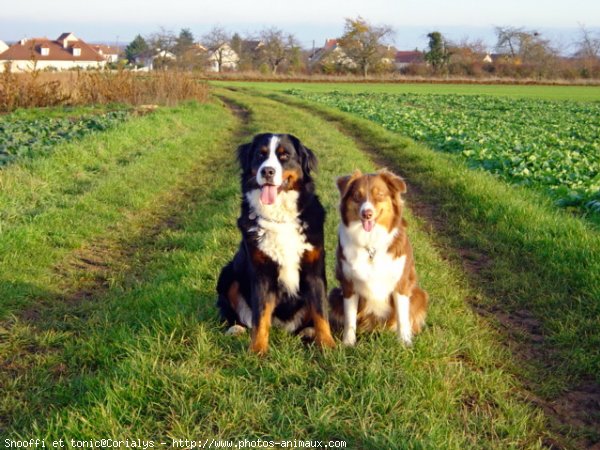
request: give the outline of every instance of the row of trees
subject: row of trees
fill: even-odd
[[[326,59],[316,60],[317,53],[301,49],[295,36],[276,28],[266,28],[254,35],[243,38],[237,33],[232,34],[220,27],[215,27],[197,41],[189,29],[182,29],[178,35],[163,29],[147,37],[138,36],[126,47],[126,58],[132,62],[142,55],[159,50],[173,54],[175,58],[157,59],[155,66],[174,66],[193,70],[206,68],[209,57],[220,72],[225,66],[232,49],[237,56],[236,69],[242,71],[258,70],[265,73],[293,72],[298,73],[327,72],[341,73],[354,72],[366,76],[374,72],[392,71],[396,69],[394,62],[395,50],[392,46],[394,31],[389,25],[372,25],[360,17],[355,19],[346,19],[343,35],[336,40],[336,48],[342,49],[334,63]],[[538,32],[514,27],[497,27],[494,54],[490,55],[482,41],[450,42],[438,30],[428,34],[428,47],[423,53],[423,63],[415,63],[402,69],[405,73],[424,75],[454,75],[477,76],[488,74],[507,76],[586,78],[600,77],[600,35],[596,35],[582,26],[572,57],[562,56],[563,51],[554,46]],[[340,63],[343,58],[347,63]]]
[[[580,30],[580,38],[574,44],[574,51],[571,56],[564,57],[564,50],[554,46],[550,40],[543,37],[539,32],[515,27],[495,27],[496,38],[495,53],[488,54],[482,41],[453,43],[445,39],[441,33],[435,32],[428,34],[429,42],[425,60],[430,64],[430,68],[409,68],[408,71],[429,71],[435,74],[443,74],[477,76],[488,73],[500,76],[546,78],[600,78],[600,38],[582,26]],[[482,55],[489,55],[491,61],[482,59]]]
[[[302,70],[302,52],[299,44],[294,36],[276,28],[265,28],[257,36],[244,39],[237,33],[231,34],[221,27],[214,27],[197,41],[189,28],[181,29],[178,35],[163,29],[145,38],[139,35],[125,48],[125,56],[130,63],[134,63],[142,57],[155,54],[160,50],[159,56],[155,61],[155,66],[173,66],[189,70],[202,69],[207,66],[209,58],[216,64],[218,71],[223,71],[232,49],[237,57],[236,64],[238,70],[260,70],[276,73],[282,70]],[[171,58],[166,52],[176,57]]]

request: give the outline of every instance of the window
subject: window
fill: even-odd
[[[49,54],[49,48],[47,47],[41,47],[40,52],[42,56],[48,56]]]
[[[81,49],[79,48],[73,48],[73,56],[81,56]]]

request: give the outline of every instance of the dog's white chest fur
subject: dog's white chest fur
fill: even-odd
[[[258,246],[260,250],[276,262],[279,266],[279,283],[291,295],[296,296],[299,290],[301,257],[308,250],[312,250],[313,246],[307,242],[303,227],[298,218],[299,213],[297,209],[298,192],[294,191],[283,192],[278,195],[274,204],[264,206],[260,200],[260,190],[253,190],[246,194],[253,213],[257,215],[258,226],[255,231],[258,235]]]
[[[397,229],[390,232],[377,223],[371,232],[365,232],[360,221],[350,223],[347,227],[341,223],[339,227],[339,234],[340,244],[345,258],[342,262],[342,269],[345,277],[353,282],[355,292],[365,299],[365,313],[371,313],[382,318],[388,317],[390,313],[390,303],[389,299],[403,273],[406,260],[404,255],[399,258],[394,258],[387,250],[398,233]]]

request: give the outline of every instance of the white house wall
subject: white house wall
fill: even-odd
[[[92,68],[97,69],[105,67],[106,63],[105,61],[97,62],[99,61],[40,61],[34,62],[30,60],[26,61],[23,60],[13,61],[0,60],[0,72],[4,71],[6,63],[11,63],[11,72],[31,72],[34,68],[37,70],[54,69],[59,71],[79,68],[86,69]]]

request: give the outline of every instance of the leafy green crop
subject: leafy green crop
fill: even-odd
[[[15,120],[10,116],[0,117],[0,167],[10,163],[17,159],[25,157],[33,157],[50,152],[54,146],[62,142],[80,138],[90,133],[105,130],[125,120],[128,115],[127,111],[114,111],[99,115],[92,115],[73,118],[53,118],[29,120]]]
[[[600,103],[590,103],[466,95],[402,94],[397,95],[375,94],[348,94],[337,92],[326,94],[314,94],[289,91],[307,99],[323,103],[374,121],[389,129],[427,143],[435,149],[461,155],[472,165],[489,171],[512,183],[534,187],[548,192],[559,206],[582,208],[600,214]]]

